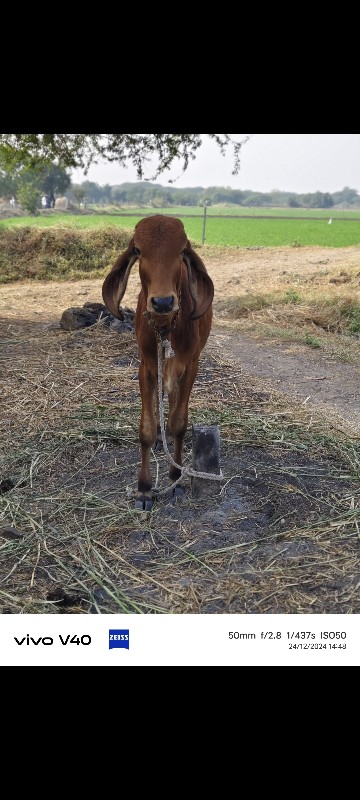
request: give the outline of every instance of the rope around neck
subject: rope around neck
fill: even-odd
[[[163,381],[162,377],[163,371],[163,349],[165,352],[165,358],[172,358],[175,354],[168,339],[164,339],[159,331],[155,331],[157,340],[158,376],[158,396],[159,418],[163,448],[168,460],[171,464],[181,471],[180,477],[171,484],[173,489],[183,478],[187,476],[217,481],[225,480],[221,469],[219,474],[195,471],[191,466],[181,466],[176,463],[172,457],[169,451],[166,439],[164,416],[163,393]],[[154,489],[157,495],[167,492],[169,488],[159,491],[156,486]]]

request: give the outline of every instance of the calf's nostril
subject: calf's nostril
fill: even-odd
[[[172,310],[174,303],[174,296],[169,296],[167,297],[153,297],[151,301],[154,311],[161,313],[168,313]]]

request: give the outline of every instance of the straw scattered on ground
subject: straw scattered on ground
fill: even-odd
[[[137,345],[132,333],[118,334],[100,324],[80,332],[64,332],[58,325],[65,307],[101,300],[101,280],[90,279],[69,283],[16,283],[0,288],[0,398],[2,419],[0,493],[0,605],[2,613],[224,613],[357,614],[360,610],[359,551],[360,441],[354,427],[295,400],[244,369],[239,356],[231,357],[231,341],[224,349],[222,335],[233,336],[234,348],[241,331],[232,327],[233,321],[216,310],[216,304],[234,296],[234,280],[249,281],[250,261],[257,270],[252,279],[259,282],[262,268],[265,281],[291,253],[241,253],[233,263],[208,252],[209,270],[215,281],[216,295],[214,329],[202,357],[199,374],[190,400],[190,424],[185,447],[186,460],[191,461],[191,423],[219,425],[221,437],[221,466],[225,477],[211,499],[193,499],[188,482],[184,496],[175,500],[170,492],[159,497],[150,513],[135,512],[132,495],[139,467],[138,425],[140,410]],[[166,458],[162,452],[152,452],[153,472],[161,489],[168,487]],[[293,252],[292,270],[307,272],[320,254]],[[131,276],[125,303],[134,307],[139,286],[136,273]],[[341,271],[332,250],[328,255],[333,270]]]
[[[189,485],[183,499],[161,496],[150,513],[135,512],[131,496],[139,467],[138,422],[140,408],[137,377],[137,348],[132,334],[118,335],[100,326],[74,334],[19,320],[1,328],[7,345],[3,358],[3,465],[1,481],[1,565],[0,602],[5,613],[359,613],[359,443],[271,391],[266,391],[221,357],[211,340],[203,356],[191,403],[191,423],[218,424],[221,432],[221,461],[225,479],[211,500],[192,500]],[[153,469],[161,488],[167,487],[167,464],[163,453],[153,452]],[[191,435],[189,430],[185,452],[190,460]]]

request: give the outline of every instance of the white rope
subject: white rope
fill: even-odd
[[[163,349],[165,354],[165,359],[173,357],[175,354],[168,339],[162,339],[160,334],[156,331],[157,343],[158,369],[158,400],[160,428],[164,450],[169,462],[179,470],[181,471],[180,477],[172,483],[172,488],[176,486],[185,476],[200,478],[208,480],[221,481],[225,479],[221,470],[219,475],[217,474],[196,471],[191,466],[181,466],[176,463],[172,457],[168,449],[166,438],[164,416],[163,393],[163,384],[162,380],[163,366]],[[156,494],[161,494],[168,491],[168,488],[160,491],[155,487]]]

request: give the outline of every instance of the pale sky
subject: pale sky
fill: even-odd
[[[203,144],[199,150],[195,161],[191,161],[186,173],[178,166],[162,174],[155,182],[166,187],[170,178],[178,177],[173,185],[180,188],[198,186],[225,186],[238,189],[270,192],[276,189],[301,193],[321,191],[333,193],[347,186],[360,192],[360,134],[251,134],[251,138],[242,148],[240,172],[236,176],[232,175],[232,149],[228,148],[227,155],[223,157],[218,147],[203,134]],[[119,167],[114,164],[105,163],[91,167],[86,177],[79,169],[72,172],[72,179],[76,184],[88,179],[102,185],[108,183],[112,185],[127,182],[137,182],[136,169],[131,165],[127,168]],[[144,176],[149,179],[153,173],[149,165]],[[242,138],[244,134],[233,134],[234,138]]]

